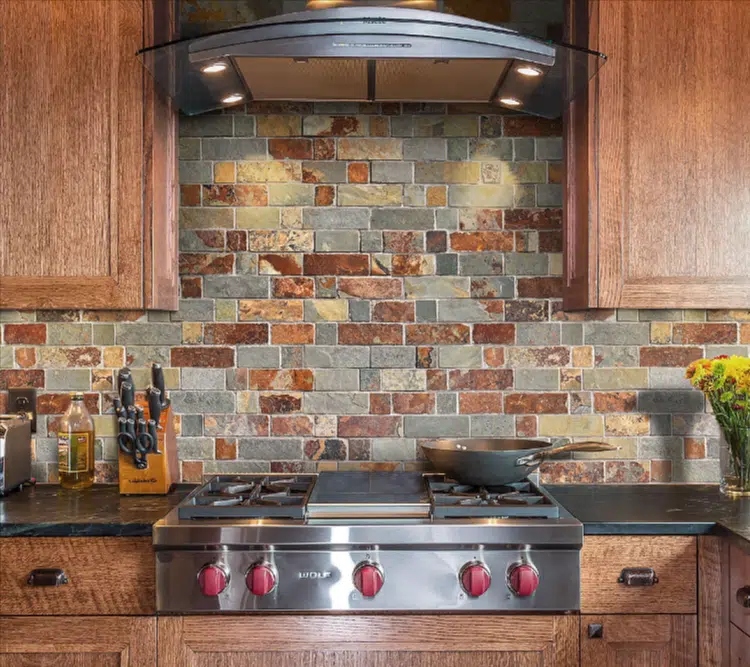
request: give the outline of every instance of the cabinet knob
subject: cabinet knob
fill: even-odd
[[[738,604],[745,608],[750,608],[750,586],[746,586],[737,590],[736,597]]]
[[[30,572],[27,578],[27,583],[32,586],[43,587],[56,587],[70,582],[63,569],[57,568],[39,568]]]
[[[654,586],[659,580],[653,568],[624,568],[616,581],[626,586]]]
[[[603,638],[603,625],[599,623],[592,623],[588,625],[587,631],[588,631],[588,639],[599,639]]]

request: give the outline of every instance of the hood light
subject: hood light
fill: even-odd
[[[542,75],[542,71],[538,68],[527,65],[524,65],[517,68],[516,71],[520,74],[524,76],[533,77],[537,77]]]
[[[243,100],[244,96],[240,94],[232,94],[228,96],[223,98],[222,98],[221,102],[225,104],[232,104]]]
[[[217,62],[205,66],[201,68],[201,72],[207,74],[213,74],[225,71],[227,67],[226,63],[221,62]]]
[[[510,97],[504,97],[497,100],[502,104],[507,106],[516,107],[521,106],[520,100]]]

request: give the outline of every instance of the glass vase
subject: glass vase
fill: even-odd
[[[723,436],[721,445],[720,456],[721,475],[720,488],[724,494],[735,497],[750,496],[750,429],[722,429]]]

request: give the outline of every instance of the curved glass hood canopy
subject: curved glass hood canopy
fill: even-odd
[[[370,6],[315,10],[282,15],[211,34],[150,47],[138,53],[155,80],[185,114],[193,115],[247,101],[332,101],[490,103],[513,110],[551,118],[559,117],[567,104],[585,86],[607,57],[579,47],[545,41],[491,24],[438,12],[403,8]]]

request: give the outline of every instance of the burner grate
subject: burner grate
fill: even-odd
[[[470,518],[474,517],[517,518],[559,518],[559,507],[540,489],[528,480],[500,486],[478,487],[458,483],[440,476],[429,475],[428,480],[434,518]]]
[[[192,492],[178,508],[179,519],[265,518],[284,518],[303,519],[309,494],[315,480],[315,475],[285,476],[261,475],[250,476],[218,476],[211,479],[203,486]]]

